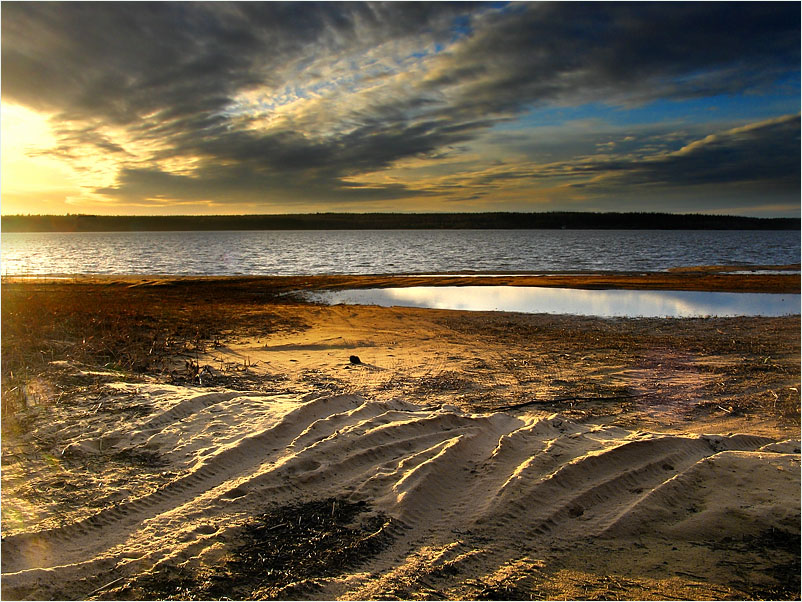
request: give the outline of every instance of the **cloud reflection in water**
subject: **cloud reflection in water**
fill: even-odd
[[[570,314],[606,317],[636,317],[775,316],[800,313],[800,294],[733,293],[685,291],[601,290],[587,290],[533,287],[487,286],[443,286],[439,287],[417,287],[331,291],[309,294],[312,300],[329,304],[346,304],[417,307],[478,311],[504,311],[530,313]]]

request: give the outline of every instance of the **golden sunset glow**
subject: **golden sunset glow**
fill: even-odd
[[[67,163],[47,154],[48,150],[56,144],[56,139],[51,130],[46,116],[23,107],[3,102],[0,108],[0,161],[3,213],[9,214],[16,213],[46,212],[61,213],[69,211],[68,201],[81,193],[75,175]]]
[[[798,7],[791,4],[685,4],[659,16],[638,5],[539,3],[484,5],[431,4],[425,7],[400,5],[332,4],[311,9],[300,5],[284,10],[259,4],[260,24],[253,23],[246,4],[175,4],[146,13],[135,5],[100,3],[89,9],[75,4],[6,3],[3,11],[2,206],[3,214],[88,212],[104,214],[283,213],[318,211],[528,211],[555,210],[707,212],[779,216],[799,215],[799,54]],[[219,23],[217,30],[200,27],[201,22]],[[727,21],[726,33],[712,25]]]

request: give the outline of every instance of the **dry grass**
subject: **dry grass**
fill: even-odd
[[[2,400],[4,433],[14,425],[13,416],[28,404],[29,386],[37,377],[53,370],[51,362],[60,361],[119,370],[130,373],[160,372],[166,369],[168,359],[184,354],[188,356],[218,342],[229,330],[260,332],[269,332],[284,328],[301,328],[302,324],[284,320],[264,309],[265,304],[282,303],[276,291],[203,282],[179,282],[160,286],[97,285],[74,283],[4,283],[2,287]]]

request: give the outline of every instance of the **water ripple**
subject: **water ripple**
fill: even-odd
[[[92,274],[265,275],[405,273],[476,271],[572,271],[583,270],[660,271],[673,267],[722,264],[733,265],[788,264],[800,262],[800,236],[796,231],[476,230],[397,230],[389,231],[276,231],[9,233],[2,234],[2,274]]]

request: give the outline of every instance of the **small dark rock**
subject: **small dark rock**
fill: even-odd
[[[355,355],[351,355],[349,359],[350,363],[353,364],[362,364],[362,363],[361,359],[357,356]]]

